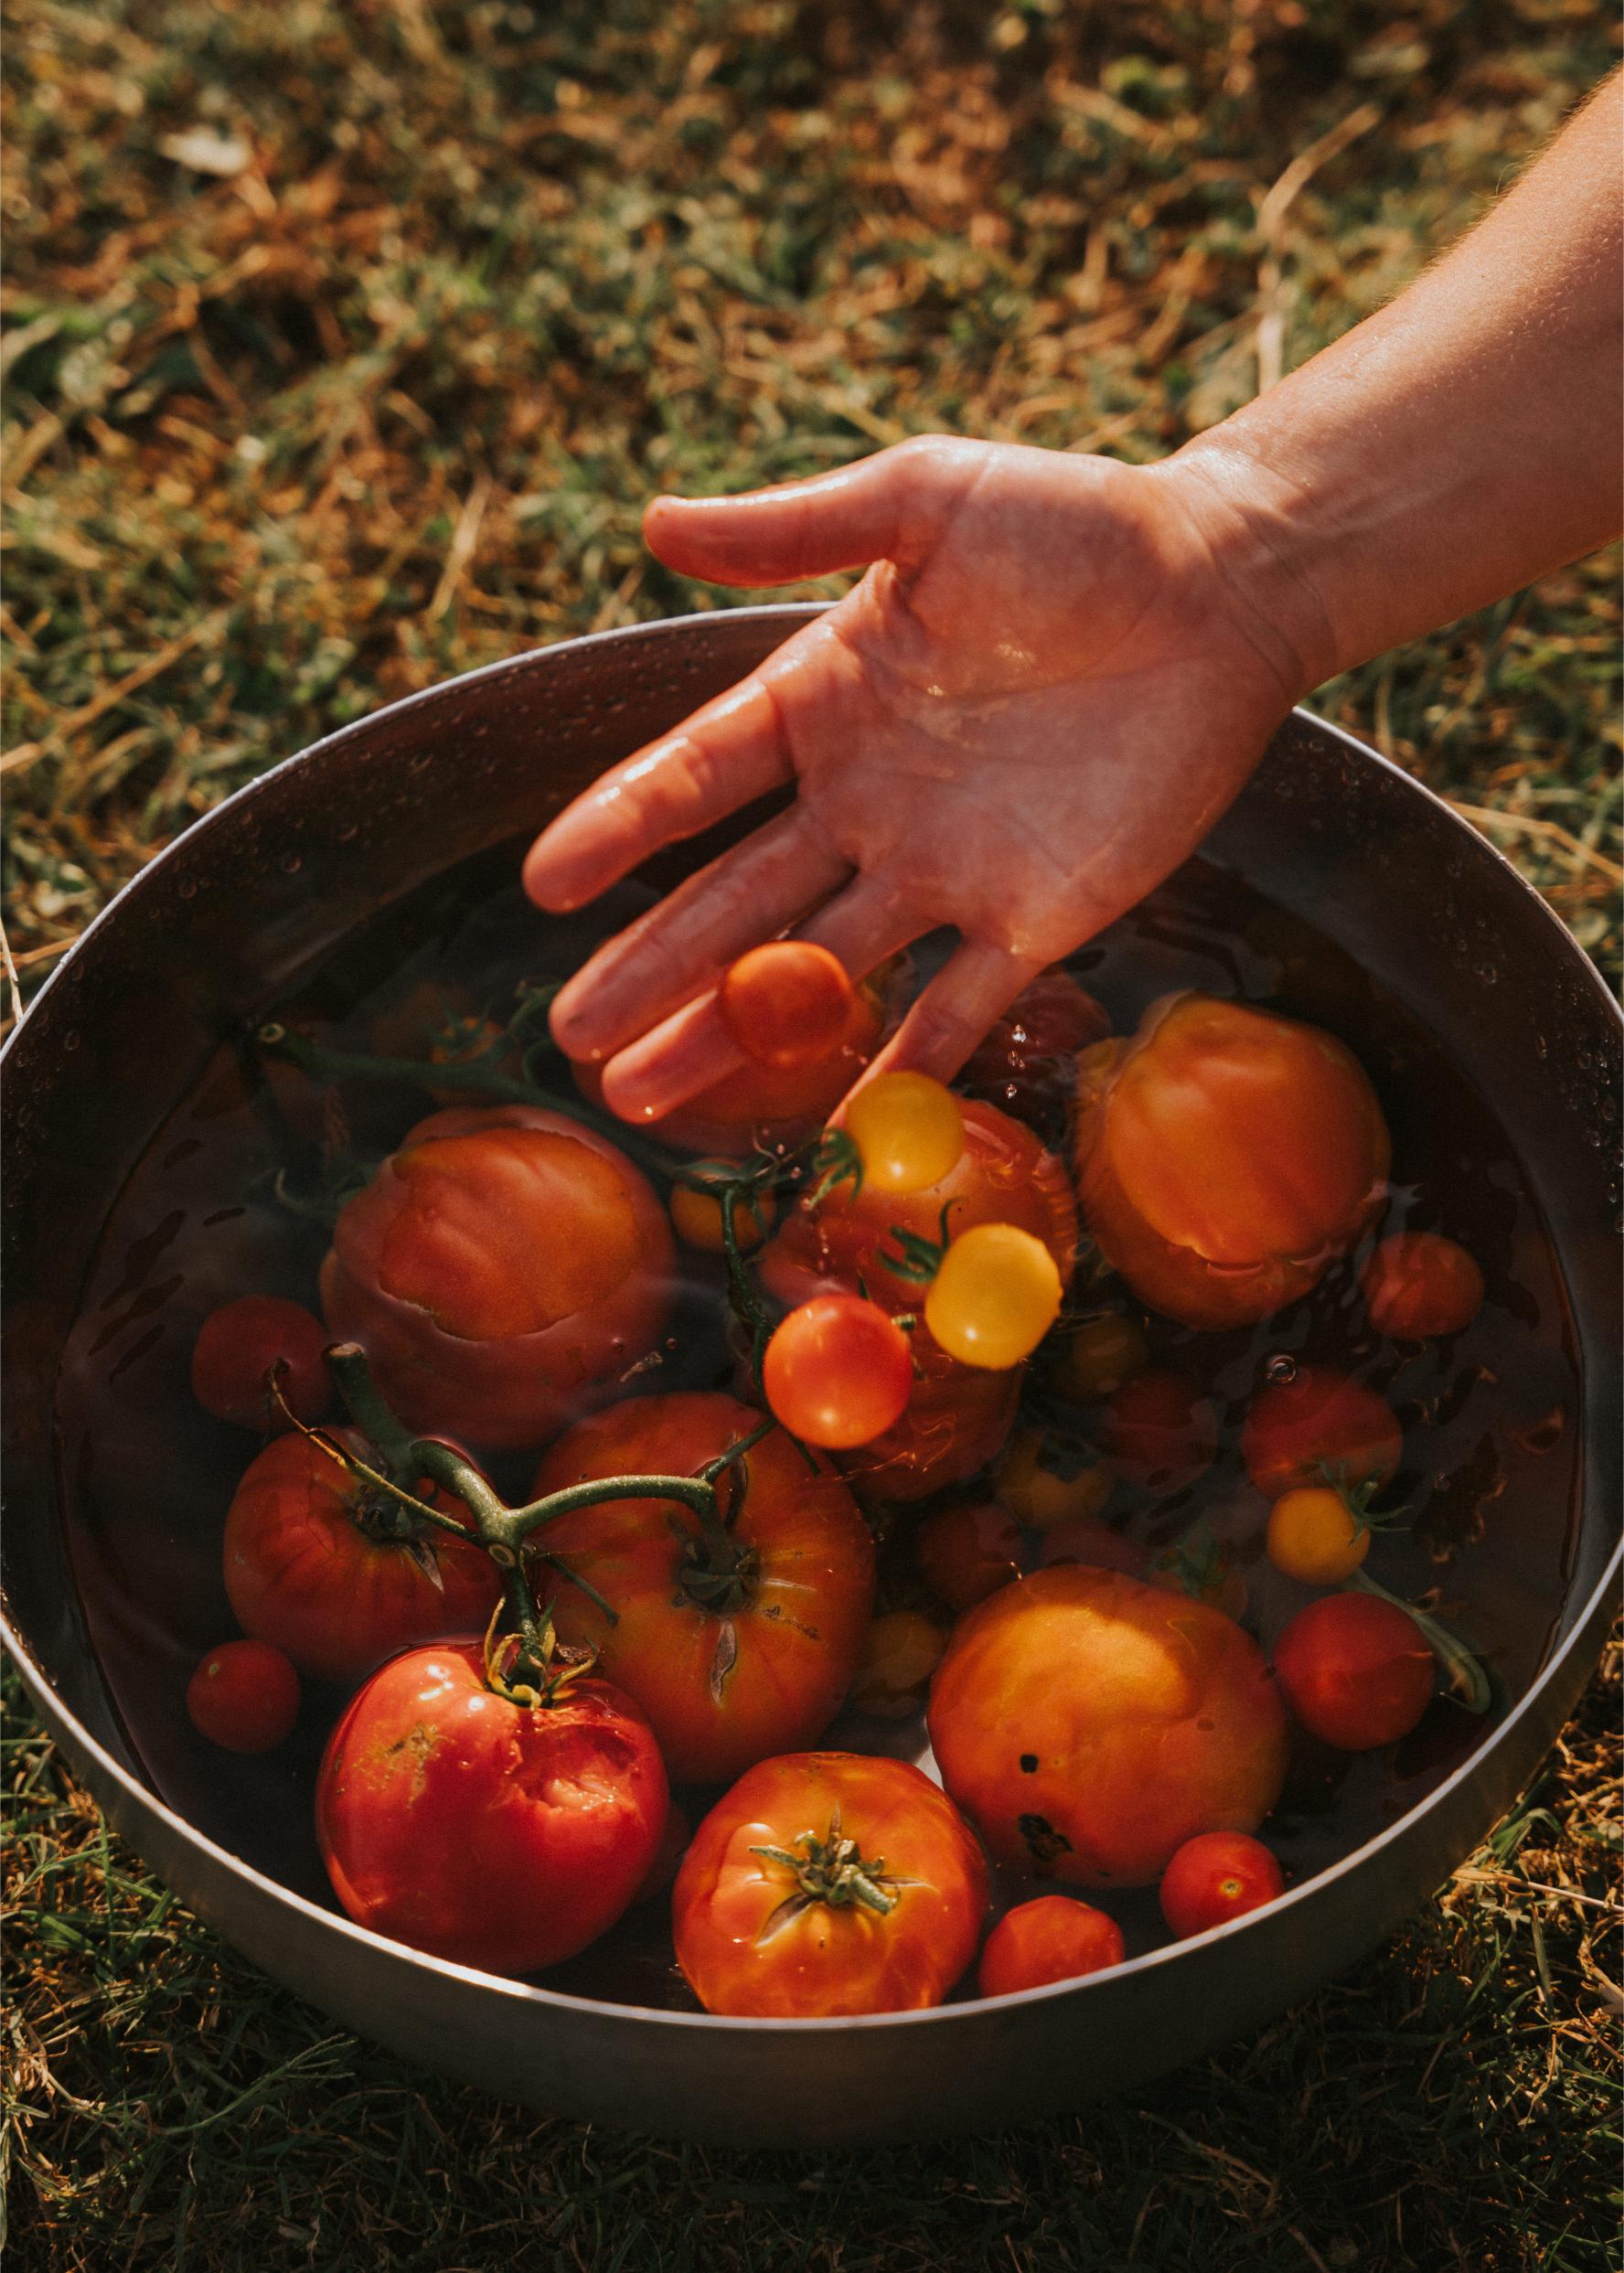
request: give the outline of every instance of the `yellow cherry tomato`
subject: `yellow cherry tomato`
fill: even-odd
[[[942,1180],[956,1164],[964,1149],[964,1126],[958,1101],[943,1084],[920,1072],[880,1074],[860,1090],[845,1109],[845,1126],[861,1158],[865,1182],[878,1190],[902,1195],[927,1190]]]
[[[724,1247],[721,1202],[717,1198],[679,1182],[672,1188],[669,1208],[673,1229],[688,1246],[707,1253],[721,1253]],[[732,1227],[739,1250],[748,1252],[759,1244],[772,1226],[776,1211],[774,1198],[770,1191],[762,1191],[753,1201],[736,1201],[732,1212]]]
[[[998,1499],[1028,1528],[1045,1533],[1074,1518],[1096,1518],[1109,1500],[1116,1479],[1113,1467],[1086,1446],[1055,1444],[1037,1429],[1018,1430],[1007,1447],[995,1477]]]
[[[1052,1377],[1055,1388],[1065,1396],[1082,1404],[1104,1401],[1149,1366],[1149,1351],[1143,1330],[1132,1318],[1114,1313],[1082,1321],[1059,1346]]]
[[[1021,1362],[1035,1349],[1058,1316],[1063,1292],[1060,1273],[1048,1245],[1030,1233],[1006,1222],[975,1225],[951,1243],[926,1292],[924,1307],[925,1323],[940,1348],[962,1362],[991,1371],[1005,1371]]]
[[[1341,1492],[1332,1488],[1314,1486],[1290,1489],[1274,1502],[1267,1524],[1266,1549],[1270,1561],[1287,1575],[1310,1585],[1335,1585],[1344,1581],[1364,1562],[1370,1547],[1371,1530],[1361,1522]]]
[[[946,1649],[947,1635],[935,1621],[915,1611],[899,1609],[873,1619],[863,1645],[849,1695],[849,1702],[860,1712],[877,1718],[902,1718],[916,1708]]]

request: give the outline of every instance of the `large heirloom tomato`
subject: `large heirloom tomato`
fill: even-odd
[[[975,1956],[989,1896],[986,1865],[977,1841],[952,1802],[916,1767],[887,1757],[812,1752],[764,1761],[745,1775],[702,1821],[684,1859],[673,1894],[675,1946],[679,1968],[708,2011],[732,2015],[818,2017],[918,2009],[940,2003]]]
[[[824,1466],[814,1474],[794,1442],[775,1429],[723,1475],[718,1486],[725,1530],[713,1534],[691,1510],[664,1499],[607,1501],[560,1517],[532,1536],[564,1569],[548,1568],[545,1583],[557,1630],[564,1642],[591,1644],[604,1673],[633,1694],[653,1725],[674,1779],[721,1782],[771,1753],[813,1742],[833,1716],[852,1678],[872,1604],[875,1563],[871,1535],[843,1481]],[[678,1393],[625,1402],[570,1429],[548,1453],[535,1478],[535,1498],[579,1482],[623,1475],[693,1475],[758,1425],[760,1414],[725,1394]],[[612,1620],[567,1574],[575,1573],[614,1610]]]
[[[1359,1063],[1341,1043],[1319,1029],[1233,1002],[1186,993],[1153,1005],[1132,1040],[1100,1044],[1081,1060],[1077,1161],[1084,1215],[1103,1255],[1148,1307],[1191,1327],[1213,1329],[1259,1321],[1312,1287],[1330,1263],[1352,1246],[1382,1202],[1390,1157],[1389,1136],[1376,1095]]]
[[[666,1213],[646,1179],[613,1144],[581,1124],[539,1107],[506,1105],[438,1113],[418,1125],[340,1215],[320,1282],[331,1332],[364,1345],[380,1388],[409,1427],[453,1434],[495,1449],[535,1446],[597,1403],[657,1338],[669,1300],[674,1249]]]
[[[288,1435],[272,1440],[246,1470],[228,1510],[223,1542],[223,1576],[231,1607],[247,1635],[282,1649],[301,1672],[334,1681],[350,1682],[396,1650],[434,1636],[483,1629],[501,1593],[501,1578],[486,1552],[471,1538],[466,1545],[436,1528],[401,1536],[400,1503],[350,1473],[306,1437]],[[461,1521],[466,1516],[459,1500],[419,1479],[416,1494]],[[334,1431],[334,1437],[376,1468],[381,1458],[357,1432]]]
[[[1261,1652],[1241,1627],[1215,1608],[1113,1571],[1055,1563],[995,1593],[962,1619],[933,1681],[927,1719],[945,1787],[978,1826],[995,1859],[1069,1884],[1093,1886],[1149,1884],[1185,1839],[1208,1830],[1254,1830],[1277,1799],[1287,1760],[1287,1719]]]
[[[576,1677],[546,1703],[522,1702],[487,1687],[482,1646],[468,1641],[438,1643],[397,1656],[355,1694],[331,1735],[317,1780],[316,1823],[323,1858],[344,1911],[358,1924],[455,1963],[507,1974],[529,1973],[573,1955],[612,1926],[632,1902],[654,1862],[667,1824],[668,1782],[653,1734],[635,1703],[604,1681]]]
[[[822,1292],[863,1292],[893,1315],[918,1312],[920,1287],[886,1269],[884,1257],[899,1255],[895,1230],[939,1241],[944,1207],[951,1237],[980,1223],[1007,1222],[1041,1239],[1053,1258],[1064,1287],[1073,1271],[1076,1234],[1075,1204],[1064,1167],[1031,1131],[988,1104],[965,1101],[962,1110],[964,1146],[956,1165],[937,1184],[906,1195],[840,1183],[815,1207],[804,1202],[792,1211],[761,1257],[762,1282],[776,1298],[791,1307]],[[922,1321],[912,1331],[914,1387],[900,1421],[871,1443],[839,1457],[839,1465],[864,1500],[912,1501],[973,1476],[997,1455],[1012,1425],[1024,1368],[998,1371],[965,1364],[945,1352]]]

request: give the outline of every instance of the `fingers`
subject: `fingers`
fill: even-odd
[[[870,1073],[918,1070],[946,1083],[957,1072],[1001,1014],[1046,964],[1042,958],[1022,956],[988,943],[963,943],[909,1009],[895,1035],[870,1070]]]

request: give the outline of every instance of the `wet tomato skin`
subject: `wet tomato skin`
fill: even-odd
[[[1396,1606],[1368,1594],[1344,1592],[1320,1597],[1297,1614],[1277,1638],[1273,1653],[1276,1677],[1292,1715],[1311,1734],[1339,1749],[1357,1752],[1380,1748],[1406,1735],[1422,1720],[1435,1691],[1435,1662],[1430,1648],[1416,1624]]]
[[[1284,1892],[1284,1877],[1277,1858],[1261,1841],[1243,1834],[1214,1831],[1186,1841],[1170,1859],[1160,1883],[1158,1898],[1166,1922],[1175,1935],[1186,1938],[1267,1905]]]
[[[1020,1119],[1037,1122],[1058,1115],[1072,1092],[1077,1054],[1109,1035],[1110,1020],[1100,1004],[1069,974],[1059,968],[1040,973],[997,1022],[961,1071],[961,1086]]]
[[[279,1382],[281,1396],[299,1420],[311,1424],[321,1420],[330,1408],[333,1389],[323,1357],[329,1338],[321,1321],[301,1305],[278,1297],[247,1295],[211,1311],[200,1328],[191,1359],[191,1387],[199,1405],[217,1418],[271,1435],[281,1435],[294,1425],[271,1394],[268,1372],[280,1360],[283,1369]]]
[[[1485,1297],[1484,1276],[1473,1257],[1453,1240],[1430,1233],[1400,1233],[1382,1241],[1374,1251],[1361,1278],[1371,1323],[1384,1336],[1404,1339],[1440,1337],[1462,1331],[1476,1316]]]
[[[1194,1482],[1213,1463],[1218,1446],[1218,1420],[1213,1406],[1183,1377],[1164,1369],[1143,1371],[1124,1383],[1107,1403],[1099,1432],[1099,1444],[1126,1481],[1158,1497],[1169,1496]]]
[[[1035,1898],[1009,1911],[993,1927],[984,1946],[978,1965],[978,1988],[982,1997],[996,1997],[1091,1973],[1122,1962],[1127,1952],[1123,1934],[1116,1921],[1101,1910],[1068,1896],[1048,1895]]]
[[[651,1729],[631,1699],[597,1678],[577,1678],[550,1706],[518,1705],[486,1687],[481,1644],[471,1640],[437,1643],[394,1657],[356,1692],[335,1728],[319,1771],[315,1821],[324,1861],[345,1913],[357,1923],[444,1959],[501,1974],[528,1974],[575,1954],[614,1924],[634,1899],[655,1862],[668,1821],[668,1780]]]
[[[1365,1483],[1388,1481],[1398,1468],[1403,1451],[1403,1431],[1386,1401],[1354,1377],[1320,1366],[1299,1366],[1291,1380],[1267,1384],[1253,1402],[1243,1428],[1240,1449],[1253,1484],[1272,1499],[1294,1489],[1335,1482],[1352,1490]]]
[[[985,1861],[969,1828],[943,1791],[910,1764],[877,1755],[809,1752],[764,1761],[747,1773],[700,1823],[679,1871],[672,1902],[677,1961],[701,2002],[711,2012],[769,2017],[813,2017],[922,2009],[940,2003],[974,1958],[989,1895]],[[862,1859],[890,1883],[895,1904],[884,1916],[857,1901],[839,1907],[815,1899],[791,1916],[784,1909],[801,1891],[796,1876],[781,1862],[753,1851],[764,1846],[801,1853],[803,1833],[826,1840],[830,1830],[855,1842]]]
[[[915,1544],[920,1569],[928,1585],[953,1611],[963,1611],[1020,1576],[1020,1529],[1007,1510],[996,1501],[980,1501],[951,1508],[926,1517],[919,1526]]]
[[[771,1336],[763,1361],[763,1388],[771,1411],[790,1432],[811,1445],[850,1451],[873,1441],[897,1423],[908,1404],[914,1372],[908,1337],[886,1312],[859,1295],[821,1294],[790,1311]]]
[[[704,1580],[690,1585],[685,1572],[703,1543],[698,1518],[678,1503],[646,1499],[606,1501],[556,1518],[540,1536],[547,1553],[565,1567],[542,1566],[536,1575],[563,1642],[593,1647],[601,1673],[634,1696],[654,1727],[671,1775],[678,1781],[723,1782],[767,1755],[815,1741],[839,1708],[855,1670],[873,1601],[874,1561],[871,1536],[845,1484],[826,1462],[813,1474],[798,1448],[778,1429],[751,1448],[743,1499],[734,1514],[727,1478],[720,1486],[732,1542],[743,1554],[739,1601],[709,1599]],[[579,1424],[549,1450],[534,1478],[533,1498],[614,1474],[691,1475],[759,1425],[759,1413],[721,1393],[681,1393],[630,1400]],[[566,1573],[578,1572],[616,1612],[614,1624]]]
[[[729,966],[720,985],[716,1007],[732,1039],[754,1063],[778,1071],[816,1064],[839,1048],[846,1036],[853,1002],[853,987],[841,963],[827,949],[808,941],[773,941],[746,953]]]
[[[256,1754],[272,1750],[290,1734],[298,1716],[301,1692],[297,1672],[284,1653],[262,1642],[248,1639],[223,1643],[206,1654],[192,1675],[186,1694],[187,1710],[195,1728],[210,1742],[233,1753]]]

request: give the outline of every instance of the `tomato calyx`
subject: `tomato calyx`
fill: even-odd
[[[486,1688],[520,1709],[546,1710],[562,1700],[575,1681],[593,1670],[597,1652],[586,1648],[565,1646],[557,1640],[550,1613],[522,1617],[519,1630],[497,1631],[505,1606],[499,1601],[486,1629],[483,1646]]]
[[[886,1873],[882,1856],[865,1862],[858,1841],[843,1833],[839,1808],[831,1815],[827,1833],[821,1838],[810,1829],[798,1833],[789,1849],[761,1844],[749,1851],[788,1870],[796,1879],[797,1888],[771,1912],[755,1937],[758,1944],[772,1937],[817,1902],[836,1909],[860,1905],[881,1916],[888,1916],[896,1906],[902,1890],[915,1882]]]
[[[1412,1510],[1407,1502],[1391,1510],[1376,1510],[1370,1504],[1384,1486],[1379,1478],[1354,1484],[1346,1463],[1320,1462],[1320,1473],[1327,1488],[1336,1494],[1359,1533],[1407,1529]]]
[[[1426,1608],[1386,1589],[1360,1569],[1350,1574],[1345,1589],[1376,1596],[1402,1611],[1419,1629],[1445,1674],[1448,1694],[1466,1710],[1477,1715],[1488,1713],[1493,1704],[1493,1686],[1488,1670],[1472,1649]]]
[[[943,1204],[938,1220],[939,1237],[934,1241],[925,1235],[893,1225],[889,1235],[896,1242],[898,1252],[895,1256],[881,1248],[877,1257],[890,1275],[911,1285],[928,1286],[934,1281],[952,1243],[948,1229],[948,1217],[954,1203],[950,1201]]]
[[[808,1207],[816,1210],[841,1183],[850,1182],[850,1199],[855,1201],[861,1192],[864,1179],[864,1165],[861,1152],[847,1129],[826,1126],[817,1140],[808,1166],[810,1177],[815,1179],[807,1199]]]

